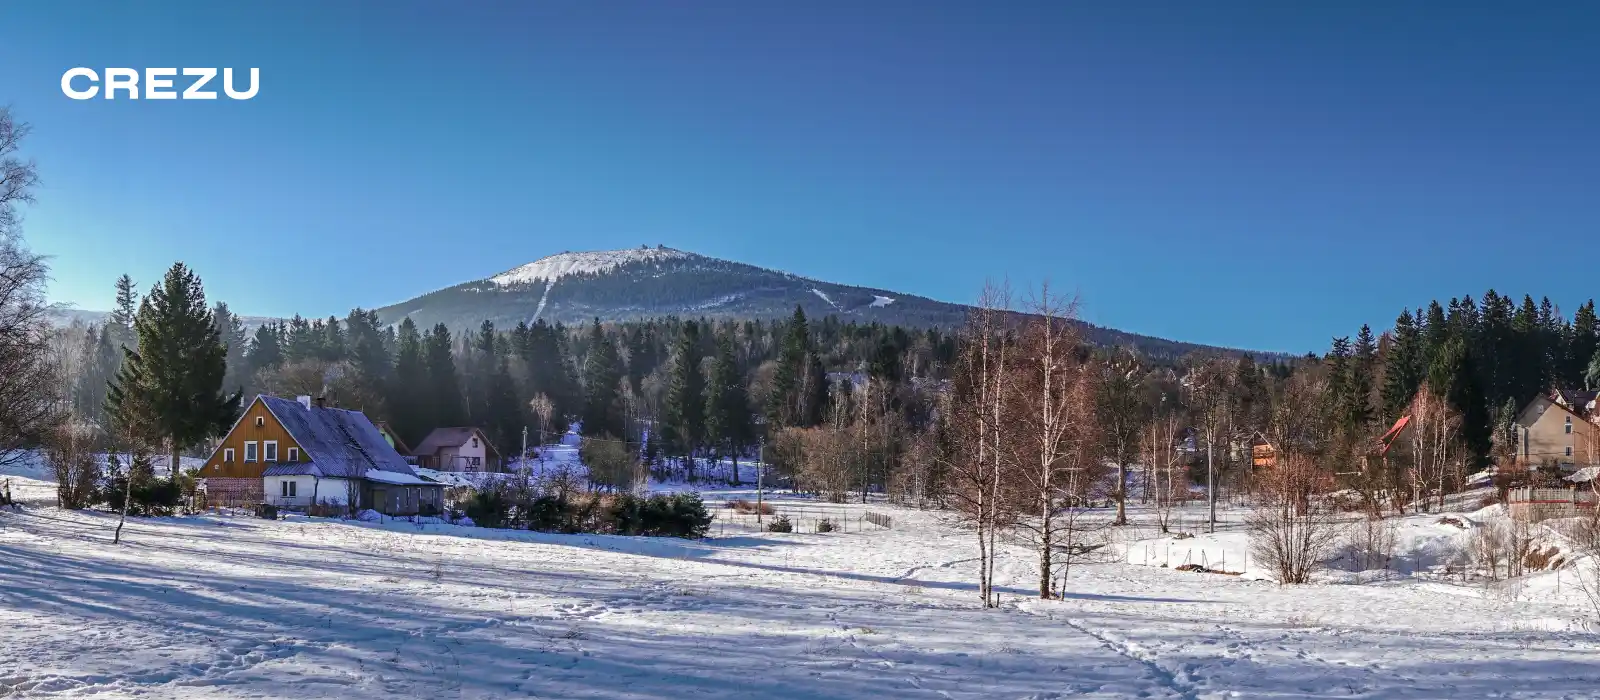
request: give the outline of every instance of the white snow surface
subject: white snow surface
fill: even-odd
[[[878,295],[874,295],[874,301],[869,305],[872,307],[885,307],[891,304],[895,301],[895,298]]]
[[[1115,563],[1074,564],[1064,600],[1037,600],[1033,553],[1018,544],[1002,544],[996,580],[1004,603],[995,611],[977,607],[975,537],[946,514],[883,505],[832,504],[767,493],[767,501],[799,524],[795,533],[760,533],[752,517],[721,506],[726,498],[755,499],[749,490],[704,493],[717,518],[707,541],[529,533],[390,521],[370,523],[292,517],[276,521],[221,515],[130,520],[121,545],[110,544],[115,515],[34,507],[0,515],[0,697],[209,698],[925,698],[1592,698],[1600,673],[1600,637],[1585,630],[1569,570],[1565,589],[1545,573],[1511,595],[1490,595],[1486,587],[1409,579],[1364,585],[1281,586],[1235,577]],[[893,517],[890,530],[862,521],[866,510]],[[836,533],[813,532],[823,516],[842,526]]]
[[[820,290],[815,288],[811,288],[811,291],[817,296],[836,309],[839,307],[827,294]]]
[[[690,257],[690,253],[668,248],[638,248],[609,251],[566,252],[542,258],[490,278],[490,282],[500,285],[530,284],[542,280],[552,287],[561,278],[569,275],[605,272],[627,264]]]

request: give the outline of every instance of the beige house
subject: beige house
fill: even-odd
[[[436,428],[414,449],[419,466],[442,471],[469,472],[500,472],[500,455],[481,430],[473,427]]]
[[[1596,440],[1600,429],[1583,415],[1584,408],[1573,406],[1557,394],[1552,396],[1541,395],[1532,400],[1516,417],[1514,425],[1516,455],[1520,463],[1532,467],[1554,462],[1567,471],[1600,462],[1600,444]]]

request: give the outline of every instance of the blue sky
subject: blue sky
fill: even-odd
[[[176,259],[197,268],[212,295],[246,314],[322,316],[390,303],[558,252],[661,244],[834,281],[969,302],[987,277],[1077,290],[1090,322],[1194,342],[1303,353],[1366,323],[1387,327],[1402,306],[1486,290],[1549,296],[1568,311],[1594,294],[1600,152],[1600,4],[1297,3],[573,2],[60,2],[0,4],[0,99],[36,128],[27,146],[45,181],[25,227],[32,246],[54,257],[54,300],[105,309],[118,273],[149,283]],[[261,93],[249,102],[70,101],[59,91],[60,74],[72,67],[260,67]]]

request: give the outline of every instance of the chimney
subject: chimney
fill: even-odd
[[[311,397],[308,395],[301,395],[296,397],[296,401],[309,411],[311,404]]]
[[[319,396],[315,398],[315,403],[317,408],[326,408],[324,396]]]

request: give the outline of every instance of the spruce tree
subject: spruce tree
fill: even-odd
[[[1381,396],[1381,421],[1385,424],[1391,424],[1402,416],[1409,406],[1423,380],[1422,339],[1420,331],[1416,326],[1410,311],[1406,309],[1396,318],[1393,339],[1385,358]]]
[[[1442,395],[1461,419],[1460,435],[1474,465],[1481,467],[1486,461],[1492,448],[1492,427],[1485,397],[1479,385],[1475,361],[1465,340],[1453,337],[1442,349],[1429,370],[1428,377],[1429,386]]]
[[[391,388],[387,395],[390,405],[391,421],[397,433],[412,446],[418,444],[434,426],[435,420],[428,397],[430,382],[422,337],[412,319],[407,317],[401,321],[398,332],[396,357]]]
[[[119,348],[123,345],[133,345],[136,341],[133,332],[133,325],[139,304],[136,284],[129,275],[123,274],[115,281],[115,297],[114,308],[107,319],[112,333],[112,340]]]
[[[1568,342],[1569,369],[1567,373],[1567,381],[1573,385],[1584,385],[1592,390],[1595,384],[1587,382],[1586,375],[1590,362],[1600,348],[1600,322],[1597,318],[1594,300],[1590,299],[1580,306],[1574,316]]]
[[[134,324],[139,349],[124,348],[125,359],[109,392],[108,407],[123,425],[142,423],[151,426],[153,434],[167,441],[170,450],[172,478],[177,479],[182,451],[208,438],[223,434],[237,418],[240,408],[241,392],[223,393],[227,351],[206,302],[201,280],[182,263],[176,263],[167,273],[161,285],[151,290],[141,305]]]
[[[425,361],[427,366],[429,386],[428,397],[433,407],[432,411],[435,424],[429,428],[465,426],[467,421],[459,375],[454,360],[451,332],[443,323],[438,323],[427,337],[425,344]]]
[[[346,405],[357,407],[374,420],[388,420],[392,418],[387,400],[392,367],[391,356],[386,344],[385,334],[376,311],[357,308],[352,310],[346,319],[348,350],[346,354],[352,371],[348,384],[354,395],[342,397]]]
[[[256,377],[261,371],[275,369],[283,364],[284,358],[281,342],[282,325],[275,323],[268,323],[258,327],[251,341],[249,350],[245,356],[248,369],[248,380],[253,383]]]
[[[706,388],[702,367],[703,357],[700,350],[699,325],[692,320],[684,324],[674,350],[662,416],[662,432],[664,445],[670,454],[692,460],[696,451],[705,443]],[[688,470],[693,474],[693,467],[691,462]]]
[[[227,372],[224,379],[224,389],[231,391],[242,391],[247,383],[248,369],[245,357],[248,344],[248,338],[242,322],[229,308],[225,302],[219,301],[213,306],[212,315],[226,349]]]
[[[730,457],[732,461],[731,483],[739,484],[738,455],[750,443],[751,431],[750,411],[743,377],[734,354],[732,333],[723,333],[717,343],[717,353],[712,365],[710,382],[706,395],[704,423],[707,443],[714,445],[722,455]]]
[[[1360,435],[1370,430],[1374,418],[1372,403],[1376,379],[1376,344],[1370,327],[1363,323],[1353,348],[1351,360],[1348,405],[1348,422]]]
[[[793,317],[787,326],[767,403],[768,421],[774,429],[795,425],[801,409],[800,388],[810,343],[810,333],[803,309],[797,305]]]
[[[606,336],[598,318],[595,318],[591,329],[589,347],[584,370],[585,397],[581,430],[584,437],[606,437],[620,440],[626,436],[626,420],[622,405],[621,382],[624,376],[620,355],[613,341]]]

